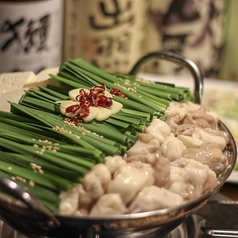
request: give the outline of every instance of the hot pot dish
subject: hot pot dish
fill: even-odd
[[[160,229],[162,234],[177,226],[188,215],[200,207],[218,191],[230,174],[234,166],[236,158],[235,142],[231,134],[215,114],[199,104],[202,92],[202,79],[200,71],[193,62],[173,53],[167,52],[154,52],[145,56],[139,61],[128,75],[112,74],[101,70],[80,59],[70,60],[61,66],[57,75],[50,75],[45,84],[27,90],[18,103],[11,103],[11,112],[0,112],[0,152],[1,196],[0,215],[3,220],[24,234],[64,237],[70,229],[71,237],[76,236],[84,230],[113,235],[119,233],[155,228]],[[171,84],[148,81],[139,78],[135,75],[143,62],[154,57],[172,61],[188,68],[194,79],[195,89],[193,95],[189,89]]]

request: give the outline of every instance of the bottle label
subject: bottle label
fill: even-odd
[[[220,59],[224,44],[224,33],[227,14],[226,9],[229,1],[221,0],[209,0],[206,5],[203,1],[194,0],[188,1],[181,0],[165,1],[152,0],[151,3],[148,44],[148,51],[167,50],[176,52],[194,61],[200,67],[203,72],[205,77],[212,78],[217,78],[220,66]],[[188,71],[176,64],[169,64],[165,61],[159,61],[156,65],[153,61],[148,70],[150,72],[168,74],[178,74],[185,75]]]
[[[61,62],[62,58],[63,9],[63,0],[46,0],[48,1],[16,2],[10,2],[0,3],[0,72],[28,71],[32,71],[36,73],[46,68],[59,66]]]
[[[80,57],[97,66],[105,70],[113,72],[126,73],[130,70],[134,63],[144,54],[148,19],[149,0],[116,0],[102,1],[98,0],[76,1],[71,0],[65,3],[66,14],[65,22],[66,26],[64,51],[64,59]]]

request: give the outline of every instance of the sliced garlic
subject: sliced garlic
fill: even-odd
[[[86,122],[92,121],[94,119],[98,121],[102,121],[107,119],[113,114],[117,113],[123,108],[122,104],[118,102],[113,100],[113,102],[112,106],[107,108],[101,107],[95,107],[93,106],[89,107],[89,111],[90,111],[88,116],[81,119]],[[73,105],[80,105],[80,103],[76,99],[79,94],[80,90],[82,89],[87,93],[91,92],[90,91],[90,90],[82,88],[78,88],[76,89],[70,90],[68,94],[71,100],[65,101],[60,101],[57,103],[61,103],[60,106],[60,112],[64,115],[69,117],[73,117],[77,115],[80,111],[78,109],[74,114],[70,113],[66,113],[66,108]],[[106,91],[104,93],[106,97],[110,98],[114,98],[110,92]]]
[[[122,104],[118,102],[113,100],[113,104],[112,105],[109,109],[111,110],[112,114],[118,113],[123,107],[123,105]]]
[[[69,91],[68,96],[69,94],[70,99],[75,101],[77,96],[79,95],[79,91],[83,88],[76,88],[78,89],[73,89]],[[85,89],[82,89],[87,93],[89,93],[89,90]]]
[[[100,110],[98,115],[97,115],[95,119],[98,121],[102,121],[108,119],[112,114],[111,110],[107,108],[99,107],[98,107]]]
[[[100,109],[97,107],[89,107],[90,112],[88,116],[84,118],[81,118],[86,122],[88,122],[96,118],[100,112]]]
[[[73,117],[77,115],[78,113],[78,111],[73,114],[74,113],[68,113],[66,112],[66,108],[67,108],[73,105],[80,105],[80,103],[78,102],[76,102],[72,100],[68,100],[66,101],[61,101],[60,106],[60,110],[61,114],[62,114],[69,117]]]
[[[113,97],[111,93],[107,91],[104,92],[104,93],[106,97],[112,98]]]

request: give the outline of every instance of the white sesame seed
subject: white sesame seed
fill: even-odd
[[[36,186],[35,185],[34,181],[30,180],[29,183],[30,186],[32,187]]]

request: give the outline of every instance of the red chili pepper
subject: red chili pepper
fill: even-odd
[[[89,107],[85,105],[83,105],[82,107],[81,105],[80,112],[80,118],[84,118],[88,116],[90,113]]]
[[[115,88],[112,88],[110,91],[111,94],[114,95],[124,98],[125,98],[125,95],[121,93],[119,89]]]
[[[109,98],[105,96],[101,96],[98,101],[98,106],[105,107],[105,108],[108,107],[112,106],[112,98]]]
[[[80,104],[70,106],[66,108],[66,112],[75,114],[78,110],[78,115],[72,118],[72,120],[76,122],[80,119],[87,117],[90,113],[89,107],[91,106],[98,107],[98,106],[108,108],[106,107],[111,107],[113,103],[113,99],[110,97],[105,96],[105,92],[106,88],[104,83],[101,84],[103,85],[95,86],[88,93],[83,89],[79,89],[79,93],[76,97],[76,102],[77,100]],[[122,94],[119,89],[113,88],[110,92],[111,94],[116,95],[121,97],[125,97],[126,96]]]
[[[81,119],[79,116],[74,116],[76,117],[72,117],[71,120],[72,121],[76,123]]]
[[[76,105],[72,105],[66,108],[66,113],[70,113],[74,114],[80,109],[80,105],[78,104],[74,104]]]

